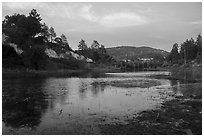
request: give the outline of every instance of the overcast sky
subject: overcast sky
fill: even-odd
[[[126,45],[139,47],[140,46],[149,46],[170,51],[174,42],[180,43],[191,37],[195,38],[202,30],[202,3],[156,3],[81,3],[4,3],[2,5],[2,19],[4,19],[6,15],[10,15],[17,13],[28,15],[28,14],[34,7],[40,14],[43,22],[45,22],[49,27],[53,26],[58,36],[59,35],[64,34],[67,36],[69,44],[73,49],[77,49],[77,45],[81,38],[85,40],[89,47],[93,40],[96,40],[107,47],[114,47],[120,45]]]

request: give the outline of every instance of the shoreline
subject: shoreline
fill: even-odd
[[[107,135],[201,135],[202,133],[202,99],[173,99],[173,100],[165,102],[160,109],[144,111],[140,113],[139,112],[139,116],[135,118],[129,119],[127,124],[106,125],[102,125],[100,126],[102,134]]]
[[[115,123],[117,124],[111,124],[99,125],[100,130],[102,135],[155,135],[153,134],[162,135],[185,135],[185,134],[189,135],[194,134],[198,135],[202,134],[202,96],[195,94],[189,94],[188,96],[184,95],[185,96],[181,96],[173,95],[173,100],[167,100],[163,102],[161,108],[153,110],[149,110],[141,112],[138,117],[129,118],[127,121],[127,124]],[[3,69],[3,75],[6,75],[7,78],[18,78],[19,76],[31,78],[32,77],[65,77],[72,76],[77,77],[75,76],[86,77],[90,77],[90,75],[85,75],[88,73],[96,73],[95,75],[97,78],[100,69],[100,74],[104,74],[108,69],[91,68],[93,69],[69,70],[46,71],[24,70],[8,70]],[[167,79],[174,80],[183,80],[176,77],[175,79],[170,79],[175,77],[165,76],[156,76],[155,78]],[[188,68],[185,69],[188,73],[190,71],[196,74],[203,74],[199,71],[198,73],[197,70],[203,69],[200,66],[199,68],[192,70]],[[175,76],[180,75],[180,72],[184,72],[184,69],[179,69],[175,69]],[[194,81],[183,81],[185,82],[195,84]],[[202,82],[202,78],[201,81],[196,82]],[[191,78],[194,79],[194,77]],[[182,77],[177,77],[180,78]]]
[[[100,126],[102,134],[107,135],[202,135],[202,95],[197,94],[191,94],[185,93],[188,95],[180,96],[173,95],[174,98],[171,100],[167,100],[163,102],[161,108],[153,110],[149,110],[141,112],[138,117],[131,118],[127,120],[127,124],[105,125]],[[165,75],[151,76],[154,78],[159,79],[180,80],[185,83],[189,83],[196,84],[196,82],[202,83],[202,65],[200,66],[182,67],[170,68],[169,70],[173,72],[173,76],[169,75]],[[189,72],[193,74],[198,76],[196,77],[190,77]],[[185,77],[182,76],[185,75]],[[201,93],[202,94],[202,90]]]
[[[96,68],[78,69],[68,69],[50,70],[40,70],[22,69],[11,69],[3,68],[2,71],[2,78],[10,78],[27,77],[61,77],[89,77],[93,76],[90,74],[96,75],[97,78],[97,75],[104,75],[106,73],[121,72],[121,71],[117,69],[100,68]]]
[[[198,66],[194,66],[186,67],[181,66],[177,67],[161,68],[152,70],[136,71],[125,71],[125,72],[118,68],[108,67],[102,67],[98,66],[90,68],[80,69],[67,69],[49,70],[34,70],[23,68],[25,69],[16,69],[2,68],[2,76],[3,78],[18,77],[54,77],[52,76],[60,77],[79,76],[80,78],[80,74],[83,76],[84,73],[98,73],[102,74],[109,73],[119,73],[138,72],[157,71],[170,71],[175,73],[177,72],[186,71],[190,71],[194,73],[196,73],[201,72],[202,75],[202,66],[202,65]],[[158,76],[154,76],[154,78],[160,78],[177,80],[184,79],[179,77],[174,78],[170,76],[164,76],[156,75]],[[199,82],[202,81],[202,77],[198,79],[195,80]]]

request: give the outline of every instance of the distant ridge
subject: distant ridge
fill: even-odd
[[[166,58],[166,56],[170,53],[168,52],[163,50],[150,47],[146,46],[137,47],[131,46],[120,46],[116,47],[106,48],[107,53],[111,56],[112,56],[116,59],[121,60],[126,59],[135,60],[139,58],[153,58],[155,59],[160,58],[164,58],[162,59]]]

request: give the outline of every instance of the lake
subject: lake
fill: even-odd
[[[174,73],[165,71],[153,71],[151,72],[117,73],[108,73],[104,76],[97,75],[97,77],[89,75],[89,77],[65,77],[61,78],[57,77],[43,78],[35,77],[37,78],[13,78],[15,79],[7,78],[2,80],[2,133],[5,134],[71,134],[100,134],[100,125],[109,124],[125,123],[132,117],[137,117],[141,111],[156,109],[161,107],[162,102],[173,99],[176,96],[191,96],[195,95],[202,96],[202,86],[201,82],[193,81],[188,81],[188,77],[190,73],[183,79],[177,79],[159,78],[153,76],[164,76],[175,75]]]

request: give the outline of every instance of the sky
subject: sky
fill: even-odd
[[[41,23],[46,23],[49,27],[53,26],[58,36],[65,34],[72,49],[77,49],[78,44],[81,39],[85,40],[88,46],[92,45],[93,40],[97,40],[100,44],[104,44],[106,48],[120,46],[133,46],[138,47],[143,46],[147,46],[168,51],[170,51],[174,42],[179,44],[192,37],[196,38],[198,34],[202,33],[202,2],[167,2],[163,3],[155,2],[127,2],[129,3],[121,2],[107,2],[105,3],[101,2],[93,3],[87,2],[83,3],[75,2],[77,3],[65,2],[40,2],[36,3],[26,2],[23,3],[19,2],[16,3],[12,2],[2,2],[2,19],[3,21],[6,15],[12,15],[16,13],[27,15],[32,9],[36,9],[42,19]]]

